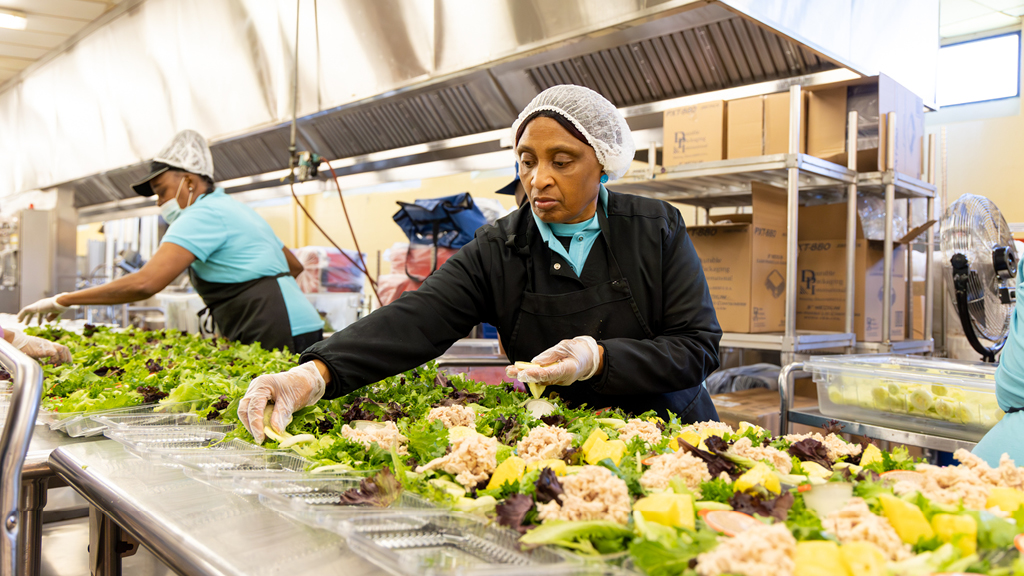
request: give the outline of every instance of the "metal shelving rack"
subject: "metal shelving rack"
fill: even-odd
[[[799,152],[801,117],[801,86],[790,86],[790,153],[681,165],[657,170],[652,160],[647,169],[631,172],[614,185],[614,190],[705,208],[751,205],[750,181],[755,181],[787,189],[787,230],[798,230],[798,209],[800,202],[845,194],[847,202],[847,246],[856,246],[857,200],[859,194],[876,192],[885,196],[887,220],[885,241],[883,290],[891,293],[893,246],[892,216],[896,198],[927,198],[929,217],[934,211],[934,138],[929,138],[925,170],[926,182],[895,171],[896,115],[891,112],[887,117],[885,170],[867,173],[856,172],[856,154],[848,154],[848,163],[845,167]],[[844,331],[835,333],[795,330],[797,270],[797,234],[787,234],[786,323],[785,332],[765,334],[726,333],[720,342],[723,347],[780,351],[784,365],[795,360],[795,355],[816,351],[841,349],[861,353],[891,352],[905,354],[928,353],[934,350],[933,339],[893,341],[891,337],[891,301],[883,301],[883,342],[856,342],[854,332],[855,282],[847,282],[846,293],[847,310]],[[933,286],[929,280],[926,291],[924,334],[932,334]],[[927,232],[926,278],[930,280],[934,227]],[[847,250],[847,278],[854,278],[855,250]],[[912,299],[908,297],[906,326],[913,333]],[[857,150],[856,131],[848,131],[847,150]],[[908,255],[908,296],[912,295],[912,260]],[[848,126],[857,126],[857,112],[849,112]],[[656,145],[652,143],[649,157],[653,159]]]
[[[887,294],[892,291],[892,265],[894,248],[893,217],[895,199],[926,198],[926,221],[934,217],[935,184],[935,140],[934,135],[928,137],[924,166],[925,182],[895,171],[896,126],[896,113],[889,113],[886,118],[886,155],[885,170],[858,174],[858,186],[862,192],[884,195],[886,219],[884,246],[884,261],[883,292]],[[931,278],[935,233],[935,224],[926,231],[925,252],[925,280],[926,284],[923,333],[926,338],[915,340],[910,338],[913,334],[913,242],[907,248],[907,292],[905,325],[908,338],[902,341],[892,341],[891,310],[891,299],[883,299],[882,342],[858,342],[855,351],[859,353],[884,353],[913,354],[930,353],[934,351],[934,341],[931,337],[934,317],[934,286]],[[908,208],[908,223],[911,214]]]
[[[825,194],[841,194],[844,189],[856,195],[857,173],[852,167],[845,167],[799,152],[801,133],[802,91],[799,85],[789,87],[790,100],[789,153],[682,165],[655,172],[653,155],[647,170],[628,174],[613,186],[615,191],[635,194],[706,208],[751,205],[750,181],[756,181],[787,189],[787,231],[798,230],[798,210],[800,202]],[[853,307],[848,307],[845,333],[796,331],[797,259],[798,250],[797,233],[787,233],[786,301],[785,332],[764,334],[724,334],[720,346],[781,351],[784,365],[790,363],[796,354],[828,349],[851,349],[856,345],[852,327]],[[852,269],[854,262],[853,250],[847,252],[848,267]],[[853,301],[852,283],[848,284],[847,301]]]

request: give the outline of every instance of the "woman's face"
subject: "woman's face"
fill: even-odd
[[[520,178],[526,190],[534,213],[545,223],[575,223],[585,221],[593,217],[596,211],[602,168],[596,157],[594,149],[574,137],[552,118],[538,117],[529,122],[521,135],[516,151],[519,161]]]
[[[195,186],[190,175],[185,173],[174,170],[169,170],[159,175],[151,180],[150,184],[157,198],[157,206],[161,206],[169,201],[176,200],[181,208],[188,208],[189,198],[189,187],[193,186],[193,196]]]

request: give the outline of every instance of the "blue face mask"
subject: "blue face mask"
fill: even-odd
[[[161,206],[160,214],[168,225],[172,223],[182,214],[183,210],[179,205],[177,201],[178,194],[180,194],[181,188],[186,179],[182,179],[179,184],[175,197]],[[190,191],[189,201],[188,205],[191,205],[192,199],[192,192]]]

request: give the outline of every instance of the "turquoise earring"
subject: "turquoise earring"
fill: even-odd
[[[607,174],[602,174],[601,179],[600,177],[600,182],[603,184],[607,183],[609,179]]]

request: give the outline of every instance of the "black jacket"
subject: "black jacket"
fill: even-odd
[[[415,290],[308,349],[301,357],[302,362],[319,359],[328,366],[332,377],[324,397],[333,398],[415,367],[440,355],[482,321],[494,325],[507,348],[527,282],[527,263],[533,260],[536,281],[542,293],[563,294],[583,288],[594,258],[605,258],[608,245],[599,241],[592,250],[580,280],[560,257],[545,245],[527,206],[492,224],[479,228],[474,239]],[[630,286],[640,313],[655,336],[652,341],[609,337],[598,342],[605,348],[605,370],[587,383],[598,396],[649,395],[665,394],[697,386],[719,366],[718,349],[721,333],[700,262],[677,210],[663,201],[609,192],[607,212],[611,249]],[[556,273],[549,264],[556,260],[564,263]],[[527,361],[531,358],[509,358],[513,361]]]

